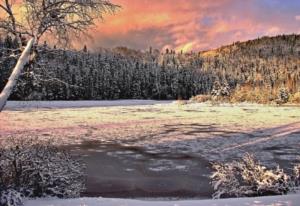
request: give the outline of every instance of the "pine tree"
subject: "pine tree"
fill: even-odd
[[[226,97],[230,96],[230,87],[228,83],[227,82],[225,83],[221,86],[221,92],[220,90],[221,96],[228,96]]]
[[[87,47],[88,46],[84,45],[83,52],[87,53],[88,49],[87,51]]]
[[[279,94],[279,100],[283,103],[287,103],[289,99],[289,94],[288,90],[284,87],[282,87],[281,89],[280,87]]]
[[[222,90],[221,85],[219,81],[215,81],[213,85],[212,92],[211,90],[211,95],[217,97],[221,96],[221,92]]]

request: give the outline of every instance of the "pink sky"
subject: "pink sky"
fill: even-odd
[[[112,0],[113,3],[121,5],[122,9],[113,16],[106,16],[104,23],[97,23],[97,27],[93,32],[93,40],[88,44],[96,48],[101,46],[106,47],[126,46],[131,48],[140,49],[145,49],[151,46],[160,49],[166,48],[166,47],[178,50],[203,50],[217,47],[237,41],[241,41],[255,38],[266,35],[274,35],[286,33],[300,33],[300,1],[296,0],[287,0],[283,1],[279,0]]]

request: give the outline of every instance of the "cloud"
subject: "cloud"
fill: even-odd
[[[269,35],[275,35],[279,33],[280,33],[280,28],[275,26],[272,27],[271,27],[267,30],[266,34]]]
[[[265,35],[275,35],[283,33],[294,33],[299,31],[299,21],[291,21],[291,19],[300,20],[299,12],[300,4],[290,1],[266,0],[221,0],[215,1],[203,0],[116,0],[112,2],[122,5],[122,10],[113,16],[106,16],[105,21],[97,23],[97,27],[93,32],[94,41],[89,44],[93,47],[113,47],[121,45],[137,49],[145,49],[151,46],[160,49],[167,47],[178,50],[201,50],[214,48],[237,41],[241,41],[254,38]]]

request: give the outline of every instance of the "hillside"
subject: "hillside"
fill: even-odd
[[[51,49],[47,46],[41,47],[37,62],[28,69],[21,79],[11,99],[25,99],[29,100],[38,99],[46,100],[93,99],[128,99],[132,98],[139,99],[176,99],[181,98],[186,99],[197,94],[210,94],[215,83],[228,84],[233,92],[234,88],[247,85],[248,89],[263,88],[275,93],[284,86],[291,94],[300,90],[300,35],[295,34],[272,37],[265,37],[244,42],[238,42],[209,51],[182,53],[176,53],[170,49],[162,53],[152,48],[143,52],[121,47],[113,49],[101,49],[96,53],[85,51],[74,51]],[[0,43],[1,49],[0,74],[0,88],[2,88],[9,74],[9,70],[14,64],[14,60],[3,58],[9,44]]]
[[[267,36],[253,40],[251,40],[244,42],[236,42],[230,45],[224,46],[214,50],[206,51],[201,52],[201,56],[206,57],[219,56],[227,54],[232,54],[249,55],[257,53],[262,57],[269,57],[273,55],[292,54],[299,54],[300,50],[300,44],[299,35],[293,35],[282,35],[274,37],[267,37]]]

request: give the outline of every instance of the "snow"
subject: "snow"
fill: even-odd
[[[193,104],[181,105],[164,101],[142,100],[121,100],[119,101],[64,101],[8,102],[6,109],[0,114],[0,138],[11,136],[38,136],[45,139],[52,138],[59,144],[74,144],[86,141],[100,141],[104,144],[115,143],[121,144],[123,147],[130,146],[142,147],[147,154],[190,154],[196,157],[204,158],[210,161],[221,161],[241,157],[246,152],[254,153],[263,163],[272,164],[277,159],[283,161],[287,159],[300,160],[299,142],[300,124],[300,107],[282,107],[245,104],[235,105],[226,104],[217,106],[212,106],[208,104]],[[117,156],[124,156],[124,154],[110,153]],[[165,166],[163,162],[156,168],[163,169],[159,166]],[[131,156],[137,156],[136,152]]]
[[[93,101],[61,102],[9,102],[8,109],[3,111],[0,115],[0,140],[11,136],[24,138],[29,137],[37,137],[43,139],[50,139],[57,145],[72,144],[75,152],[81,154],[89,162],[94,163],[93,159],[97,158],[97,163],[103,167],[107,159],[112,160],[120,165],[114,166],[124,172],[121,177],[123,182],[128,182],[129,177],[136,177],[140,170],[147,174],[160,175],[161,173],[174,174],[174,178],[180,179],[184,176],[194,177],[202,183],[209,171],[205,167],[212,161],[230,161],[242,157],[246,152],[253,153],[262,164],[268,166],[276,166],[277,162],[285,169],[289,169],[291,163],[300,162],[299,138],[300,130],[300,107],[283,107],[259,105],[246,103],[238,105],[225,104],[214,106],[207,104],[189,104],[183,105],[172,103],[148,100],[144,101],[138,100],[124,100],[122,101]],[[107,168],[102,173],[111,175],[115,178],[114,173]],[[207,191],[208,185],[202,184],[199,190]],[[101,172],[97,172],[97,180],[102,181]],[[147,180],[141,174],[139,177],[142,182]],[[165,190],[169,188],[173,190],[173,186],[161,188]],[[200,185],[196,180],[192,179],[195,184]],[[91,177],[95,178],[94,173],[90,173]],[[94,169],[94,165],[89,165],[90,168]],[[106,106],[114,104],[118,106]],[[188,187],[187,189],[199,187]]]
[[[145,105],[166,104],[172,102],[170,101],[166,101],[146,100],[105,100],[101,101],[8,101],[4,109],[6,110],[35,109],[44,109],[65,108],[78,108],[83,107],[81,108],[95,107],[99,107],[120,106],[126,106]]]
[[[300,194],[291,194],[291,195],[277,196],[260,197],[254,198],[235,198],[231,199],[209,200],[188,200],[172,201],[140,200],[120,199],[104,198],[89,198],[67,199],[47,199],[25,200],[25,206],[300,206]]]
[[[23,69],[25,65],[29,60],[30,53],[34,44],[35,44],[35,38],[31,38],[28,42],[25,48],[17,62],[16,66],[15,66],[11,75],[8,80],[8,81],[0,94],[0,111],[3,109],[7,101],[7,100],[12,92]]]

